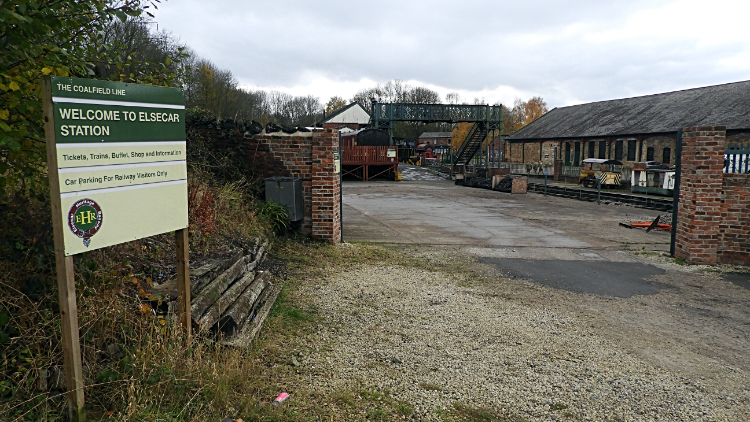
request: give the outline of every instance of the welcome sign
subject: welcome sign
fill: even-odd
[[[49,77],[51,109],[46,118],[53,118],[54,137],[48,140],[50,173],[56,172],[57,177],[51,176],[53,199],[58,195],[63,224],[64,251],[66,256],[188,227],[186,148],[184,95],[182,89],[62,77]]]

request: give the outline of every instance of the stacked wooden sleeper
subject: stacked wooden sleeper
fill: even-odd
[[[191,277],[191,288],[192,292],[191,309],[192,318],[199,330],[210,330],[216,334],[223,333],[224,343],[247,348],[259,331],[262,324],[281,290],[281,286],[272,285],[268,272],[256,270],[263,259],[267,243],[257,243],[255,248],[247,253],[234,251],[225,262],[209,262],[195,270]]]

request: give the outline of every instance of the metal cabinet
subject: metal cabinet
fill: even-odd
[[[303,219],[304,209],[304,202],[302,183],[303,178],[287,177],[272,177],[264,179],[266,194],[265,195],[266,201],[272,201],[287,208],[288,215],[290,221],[298,221]]]

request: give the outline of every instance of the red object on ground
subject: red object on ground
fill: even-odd
[[[618,225],[631,229],[635,227],[638,228],[646,228],[647,233],[653,229],[656,229],[668,231],[672,231],[672,226],[667,224],[660,223],[661,214],[659,215],[651,222],[618,223],[620,224]]]
[[[282,402],[286,400],[289,396],[289,394],[284,392],[277,396],[273,403],[276,407],[277,406]]]
[[[648,228],[653,224],[650,222],[636,222],[635,223],[631,223],[629,224],[633,227],[644,228]],[[668,231],[672,229],[672,226],[667,224],[659,223],[651,227],[654,229],[666,230]]]

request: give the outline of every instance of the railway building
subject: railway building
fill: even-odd
[[[556,159],[569,166],[580,166],[585,158],[615,159],[632,168],[635,162],[658,161],[671,165],[675,163],[675,145],[678,128],[692,126],[725,126],[727,130],[727,141],[741,143],[750,141],[750,81],[738,82],[637,97],[595,102],[572,106],[555,108],[509,137],[503,141],[503,163],[536,163],[553,164]]]
[[[336,129],[347,128],[353,130],[358,130],[367,127],[370,121],[370,114],[362,105],[357,102],[354,102],[342,108],[323,118],[323,119],[316,125],[325,129]]]
[[[425,132],[420,135],[418,140],[418,144],[425,144],[433,146],[440,145],[451,145],[451,140],[452,132]]]

